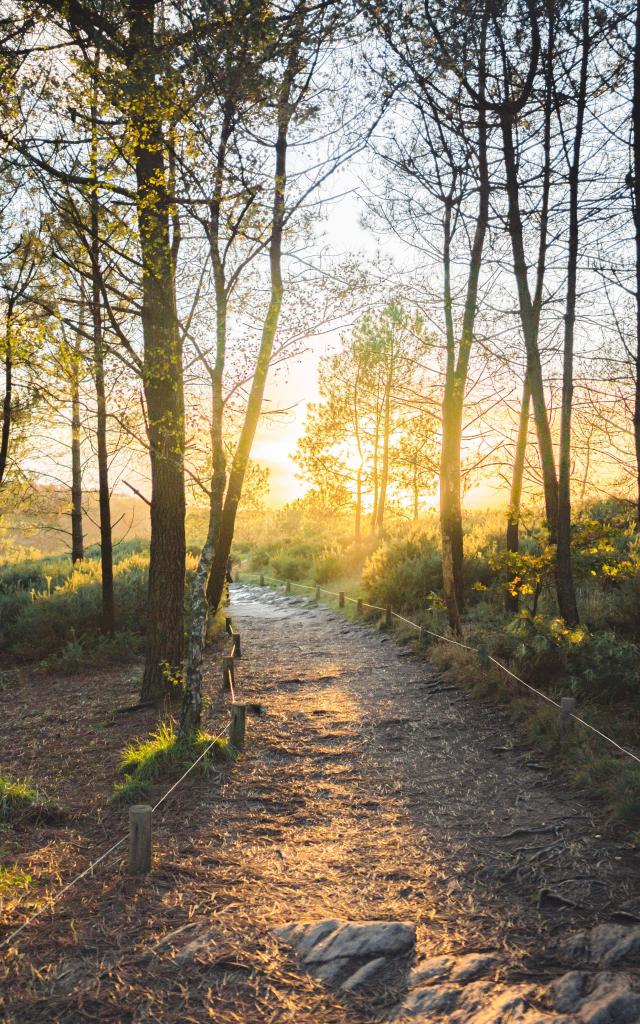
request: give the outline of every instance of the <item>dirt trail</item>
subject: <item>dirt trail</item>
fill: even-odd
[[[104,884],[88,921],[69,909],[61,914],[58,958],[1,1020],[17,1024],[27,1021],[134,1021],[305,1024],[359,1024],[384,1017],[386,1008],[339,998],[309,976],[270,933],[283,922],[326,918],[404,920],[417,922],[417,955],[495,951],[503,965],[497,977],[511,981],[551,978],[564,972],[554,952],[556,937],[606,919],[638,894],[639,863],[631,845],[605,830],[586,805],[566,792],[548,767],[516,743],[499,709],[443,684],[431,665],[371,626],[351,623],[325,607],[240,583],[233,588],[231,613],[241,632],[243,654],[236,673],[245,700],[265,705],[266,714],[248,718],[248,747],[217,788],[208,780],[197,780],[157,823],[158,854],[152,875],[143,882],[123,881],[116,871]],[[217,683],[218,660],[208,667]]]

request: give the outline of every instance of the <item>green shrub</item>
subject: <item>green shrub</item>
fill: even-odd
[[[570,630],[560,619],[549,619],[539,615],[533,617],[524,611],[506,629],[504,639],[499,639],[494,649],[497,656],[508,657],[533,679],[554,682],[558,689],[600,704],[610,704],[624,699],[637,701],[640,696],[640,659],[637,645],[610,632],[591,634],[585,626]]]
[[[390,604],[398,610],[418,610],[426,607],[431,593],[441,588],[442,579],[441,558],[434,539],[415,531],[408,539],[387,541],[376,549],[365,564],[362,576],[362,581],[368,592],[373,603],[381,605]]]
[[[272,556],[270,562],[271,568],[276,578],[294,581],[301,580],[310,574],[311,568],[311,559],[298,553],[293,552],[291,553],[284,553],[276,556]]]

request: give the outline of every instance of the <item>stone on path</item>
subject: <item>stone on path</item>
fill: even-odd
[[[415,942],[415,924],[411,922],[370,921],[348,922],[334,919],[315,922],[295,922],[276,928],[273,932],[279,940],[295,950],[304,966],[318,979],[333,987],[337,987],[349,992],[355,992],[373,988],[403,970],[405,956],[414,950]]]

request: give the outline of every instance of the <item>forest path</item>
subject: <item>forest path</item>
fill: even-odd
[[[263,588],[240,584],[233,588],[231,613],[241,632],[243,656],[237,668],[245,699],[266,704],[267,718],[249,724],[249,743],[228,784],[229,791],[244,792],[246,805],[235,804],[227,821],[252,882],[254,920],[270,928],[289,921],[330,918],[416,921],[418,956],[494,951],[504,966],[500,974],[511,979],[551,979],[565,970],[554,953],[555,938],[605,919],[637,895],[640,864],[628,845],[605,830],[587,806],[567,791],[546,765],[517,742],[501,710],[444,683],[430,664],[369,625],[350,622],[332,610]]]
[[[248,717],[246,747],[234,764],[191,776],[154,815],[154,868],[146,876],[128,877],[123,859],[106,862],[24,932],[12,954],[0,962],[0,1024],[75,1024],[97,1019],[103,1024],[360,1024],[389,1019],[401,999],[415,1024],[630,1024],[640,1021],[640,996],[633,993],[640,950],[639,848],[603,827],[592,809],[569,792],[546,764],[517,742],[500,708],[444,683],[429,662],[374,626],[350,622],[335,611],[267,589],[237,583],[232,587],[231,614],[241,633],[242,657],[236,665],[240,698],[265,707],[265,713]],[[125,810],[107,801],[122,743],[153,727],[153,709],[121,717],[112,708],[136,701],[136,691],[125,675],[92,678],[90,695],[101,695],[92,741],[100,774],[91,774],[77,728],[87,729],[88,682],[53,681],[40,733],[29,746],[30,769],[38,780],[56,752],[55,772],[68,775],[68,822],[27,828],[12,838],[26,843],[24,864],[45,886],[47,872],[62,883],[123,831]],[[326,919],[404,921],[416,926],[416,960],[450,955],[412,979],[406,996],[402,975],[357,998],[332,989],[315,978],[273,931],[283,924]],[[579,1013],[559,1013],[558,1000],[546,1001],[545,984],[566,972],[572,958],[557,943],[618,913],[598,943],[574,943],[582,973],[569,974],[563,996],[580,1002]],[[206,728],[216,733],[229,721],[228,695],[220,693],[220,657],[211,652],[205,662]],[[454,980],[464,954],[487,954],[481,979]],[[16,705],[18,720],[34,696],[26,681]],[[161,779],[149,797],[152,804],[167,787]],[[66,706],[68,722],[53,712]],[[604,974],[596,960],[608,956]]]

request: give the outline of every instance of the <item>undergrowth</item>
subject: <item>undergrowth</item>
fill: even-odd
[[[133,741],[122,753],[118,771],[121,778],[115,784],[112,799],[119,802],[129,803],[146,796],[154,783],[164,780],[171,781],[180,776],[199,756],[215,738],[199,731],[193,740],[185,741],[177,736],[172,723],[162,723],[157,730],[145,738]],[[233,759],[234,750],[226,739],[215,739],[211,749],[198,767],[206,773],[214,762],[228,762]]]
[[[38,815],[47,811],[49,807],[48,801],[40,794],[27,779],[20,781],[13,781],[0,775],[0,824],[12,823],[21,817]]]

